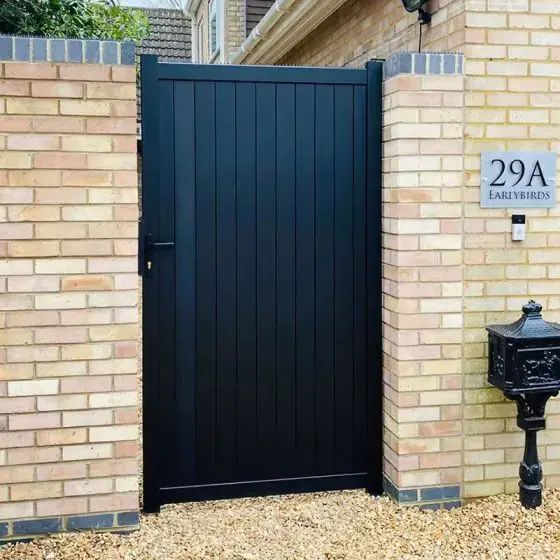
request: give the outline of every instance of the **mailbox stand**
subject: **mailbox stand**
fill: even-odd
[[[537,449],[537,432],[545,428],[545,409],[547,401],[552,397],[557,395],[560,389],[560,325],[546,322],[541,316],[542,306],[531,300],[523,309],[523,316],[511,325],[495,325],[487,327],[489,335],[489,363],[488,382],[502,390],[507,398],[516,402],[518,411],[517,425],[525,431],[525,448],[523,460],[520,465],[520,501],[525,508],[536,508],[542,504],[542,466],[539,461]]]
[[[553,396],[557,395],[558,391],[520,395],[504,394],[507,398],[516,401],[518,410],[517,421],[517,426],[525,431],[525,446],[523,459],[520,465],[519,472],[520,480],[519,484],[520,492],[520,502],[526,508],[532,509],[538,507],[542,504],[542,482],[543,475],[542,466],[539,460],[537,445],[537,432],[545,428],[545,409],[547,401]]]

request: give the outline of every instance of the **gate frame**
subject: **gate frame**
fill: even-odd
[[[156,275],[147,277],[146,245],[147,235],[153,231],[150,221],[152,212],[145,212],[146,207],[156,208],[158,204],[159,122],[158,104],[153,102],[157,97],[159,79],[205,79],[216,82],[216,71],[227,81],[258,81],[251,75],[257,67],[263,74],[263,81],[270,81],[265,74],[267,69],[286,73],[287,79],[297,83],[301,68],[229,66],[160,63],[156,55],[141,55],[142,125],[142,215],[139,239],[139,273],[142,277],[143,377],[142,431],[143,435],[143,508],[146,513],[159,512],[162,504],[182,501],[179,488],[173,488],[173,496],[163,500],[166,489],[161,488],[159,473],[161,469],[158,439],[166,434],[159,422],[161,403],[159,397],[159,365],[156,353],[149,350],[158,346],[158,323],[159,293]],[[382,97],[383,63],[380,59],[368,62],[365,69],[337,69],[348,72],[349,83],[354,83],[357,72],[365,74],[366,96],[366,159],[366,236],[367,347],[368,377],[367,472],[365,486],[368,492],[379,495],[383,492],[383,425],[382,312]],[[243,487],[245,496],[268,495],[288,492],[295,493],[355,488],[355,484],[347,484],[348,475],[331,476],[214,485],[216,491],[208,491],[212,486],[188,487],[188,501],[239,497],[239,487]],[[332,73],[333,69],[312,68],[316,72]]]

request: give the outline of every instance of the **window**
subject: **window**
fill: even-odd
[[[218,4],[218,0],[210,0],[209,5],[209,53],[211,58],[215,56],[220,50],[221,45],[220,44],[219,15]]]

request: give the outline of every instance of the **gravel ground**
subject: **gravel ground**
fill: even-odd
[[[159,516],[143,516],[141,530],[129,536],[85,533],[40,539],[31,543],[11,545],[0,549],[0,560],[187,560],[191,559],[226,560],[293,560],[435,559],[455,560],[520,559],[531,558],[537,560],[560,558],[560,491],[546,491],[545,506],[529,513],[518,505],[516,496],[499,496],[475,502],[454,511],[422,512],[413,508],[399,508],[387,498],[372,498],[363,492],[353,491],[304,495],[185,504],[165,507]]]

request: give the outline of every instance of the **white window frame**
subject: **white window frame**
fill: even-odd
[[[222,51],[221,12],[220,8],[222,3],[217,0],[209,0],[208,9],[208,40],[209,60],[211,61],[217,58]],[[215,44],[213,44],[213,37],[215,37]]]

